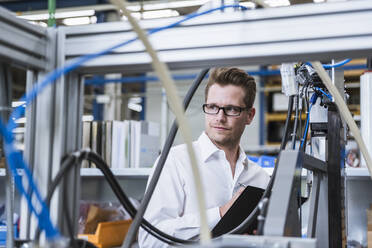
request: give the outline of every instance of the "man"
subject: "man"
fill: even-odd
[[[205,114],[205,130],[193,145],[203,183],[203,189],[206,201],[208,224],[211,230],[224,215],[244,189],[240,185],[249,185],[266,189],[270,176],[260,167],[247,159],[246,155],[240,146],[240,140],[246,126],[252,122],[255,114],[254,102],[256,91],[256,85],[253,77],[249,76],[245,71],[235,68],[216,68],[211,72],[205,91],[205,103],[202,107]],[[145,218],[158,228],[166,233],[179,238],[188,239],[199,233],[199,217],[197,201],[186,145],[172,147],[169,154],[158,183],[145,214]],[[153,237],[144,230],[140,228],[139,237],[140,247],[167,247],[167,245]]]

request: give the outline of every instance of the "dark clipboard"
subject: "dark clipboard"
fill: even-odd
[[[212,230],[212,236],[216,237],[226,233],[232,230],[243,222],[255,208],[261,199],[264,192],[264,189],[251,186],[247,186],[242,193]],[[253,231],[257,229],[257,220],[256,220],[247,228],[246,233],[253,234]]]

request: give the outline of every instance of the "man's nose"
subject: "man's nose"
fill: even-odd
[[[219,109],[219,112],[216,114],[216,118],[220,120],[226,120],[226,116],[223,109]]]

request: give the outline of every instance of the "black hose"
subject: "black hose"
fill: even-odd
[[[65,219],[68,232],[70,240],[70,243],[73,248],[79,248],[78,244],[75,237],[71,215],[69,210],[67,192],[67,185],[68,184],[64,183],[64,188],[62,193],[63,195],[63,212]]]
[[[293,95],[289,97],[288,107],[287,116],[285,123],[284,133],[282,139],[281,145],[280,146],[280,150],[284,150],[288,141],[288,131],[289,123],[290,123],[293,110],[293,100],[294,96]]]
[[[51,198],[57,187],[62,179],[67,173],[72,166],[70,166],[71,163],[76,161],[77,157],[76,156],[68,155],[63,158],[61,163],[61,167],[59,171],[49,187],[47,194],[47,196],[44,201],[46,201],[45,202],[49,209],[50,208],[50,204]],[[38,225],[35,236],[35,240],[39,240],[41,231]]]
[[[295,115],[294,126],[292,136],[292,149],[295,149],[296,145],[297,128],[299,111],[299,97],[297,94],[296,98],[295,111]]]
[[[308,119],[308,115],[310,115],[310,110],[308,96],[308,87],[306,90],[305,100],[306,104],[307,114],[306,120]],[[307,129],[306,130],[306,126],[304,132],[304,133],[302,137],[304,138],[303,145],[304,146],[302,148],[305,153],[306,147],[307,136],[310,124],[309,125]]]
[[[88,241],[81,239],[76,239],[77,245],[78,247],[83,248],[97,248],[96,246]]]
[[[163,168],[170,150],[173,144],[176,135],[178,130],[178,125],[176,120],[175,120],[165,143],[161,154],[158,162],[144,196],[138,209],[135,217],[130,227],[125,240],[122,246],[124,248],[129,248],[134,241],[138,230],[141,223],[146,210],[161,174]],[[208,72],[209,68],[201,71],[196,79],[188,91],[184,99],[183,104],[184,109],[186,110],[193,96],[204,78]]]
[[[75,154],[79,154],[78,160],[85,159],[91,162],[95,163],[97,167],[103,174],[105,178],[108,182],[111,188],[119,201],[133,218],[137,211],[121,188],[111,170],[103,159],[97,154],[88,150],[82,150],[82,151],[73,153],[73,155],[68,156],[60,170],[51,184],[45,202],[48,204],[55,190],[61,181],[64,175],[71,169],[75,166],[80,166],[81,163],[76,163],[77,158]],[[188,243],[192,243],[192,241],[184,240],[176,238],[164,233],[152,225],[144,219],[141,227],[148,231],[152,235],[162,241],[168,244],[180,243],[183,242]],[[40,233],[36,235],[39,237]]]

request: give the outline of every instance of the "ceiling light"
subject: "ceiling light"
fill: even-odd
[[[91,21],[90,17],[76,17],[74,18],[67,18],[63,20],[63,24],[67,25],[68,26],[82,25],[86,25],[91,23]]]
[[[166,9],[164,10],[145,11],[143,12],[132,12],[131,15],[135,18],[139,20],[142,19],[149,19],[162,18],[179,16],[179,14],[176,10]],[[126,20],[125,21],[128,19],[124,16],[122,16],[122,20]]]
[[[128,108],[132,110],[137,112],[141,112],[142,110],[142,106],[138,104],[132,103],[128,103]]]
[[[197,6],[202,5],[208,2],[210,0],[191,0],[189,1],[177,1],[165,3],[159,3],[149,4],[145,4],[143,7],[144,10],[156,10],[160,9],[177,8],[188,7],[193,6]]]
[[[177,11],[169,9],[167,9],[163,10],[147,11],[146,11],[142,13],[142,18],[145,19],[163,18],[168,17],[172,17],[179,16],[179,13]]]
[[[271,7],[289,6],[290,4],[289,0],[265,0],[264,2]]]
[[[55,18],[58,19],[68,18],[77,17],[84,17],[96,15],[94,10],[82,10],[78,11],[58,12],[58,10],[57,10],[55,14]],[[17,17],[24,19],[34,21],[42,20],[46,20],[49,18],[49,14],[47,13],[39,13],[41,14],[36,14],[20,15]]]
[[[254,9],[256,8],[256,4],[252,2],[241,2],[238,4],[247,8]]]

